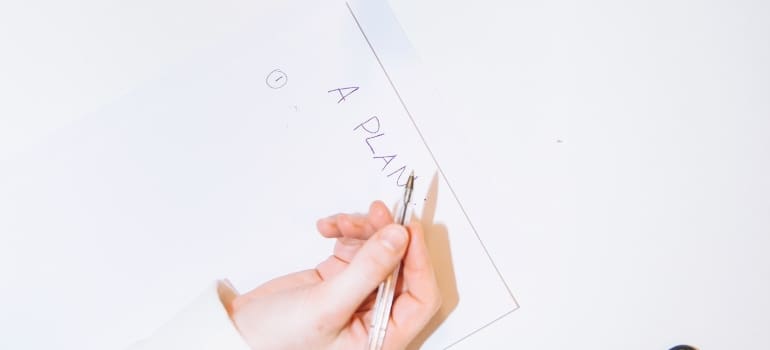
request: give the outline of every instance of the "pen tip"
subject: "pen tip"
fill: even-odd
[[[413,170],[412,170],[408,178],[406,186],[411,189],[412,187],[413,189],[414,181],[414,177],[415,179],[414,172]]]

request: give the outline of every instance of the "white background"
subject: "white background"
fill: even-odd
[[[758,1],[539,2],[392,0],[395,11],[454,114],[415,116],[471,217],[521,304],[520,309],[463,343],[462,348],[562,349],[665,349],[683,342],[707,349],[770,348],[770,256],[770,31],[770,4]],[[3,1],[0,11],[0,162],[156,74],[176,59],[246,23],[264,5],[250,1],[182,2],[183,1]]]
[[[770,92],[770,3],[758,1],[490,1],[391,1],[415,47],[434,74],[446,98],[460,112],[455,116],[417,116],[456,190],[515,293],[522,308],[464,344],[470,349],[494,348],[527,349],[665,349],[683,342],[705,349],[770,348]]]

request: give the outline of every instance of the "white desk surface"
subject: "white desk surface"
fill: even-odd
[[[469,349],[666,349],[683,342],[704,349],[770,348],[770,197],[770,3],[751,1],[649,1],[639,2],[507,1],[392,1],[393,8],[457,115],[423,117],[428,139],[518,299],[521,308],[464,344]]]
[[[464,205],[522,307],[464,342],[461,348],[560,349],[667,349],[682,342],[706,349],[770,348],[770,341],[770,201],[770,4],[754,1],[652,1],[632,3],[547,1],[539,2],[391,0],[392,6],[454,114],[415,116]],[[0,7],[0,161],[159,72],[200,43],[217,39],[247,20],[249,1],[230,0],[207,4],[176,1],[137,4],[132,10],[117,10],[104,1],[84,0],[72,2],[4,2]],[[129,33],[122,28],[137,20],[148,24]],[[175,21],[153,20],[167,15]]]

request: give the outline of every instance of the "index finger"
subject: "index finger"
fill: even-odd
[[[317,229],[324,237],[331,238],[347,238],[365,240],[385,226],[393,222],[392,216],[389,210],[382,201],[373,201],[367,214],[339,214],[318,220],[317,225]]]

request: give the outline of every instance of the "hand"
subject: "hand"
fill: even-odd
[[[333,255],[321,263],[314,269],[298,272],[278,278],[234,299],[230,309],[231,318],[245,340],[254,350],[269,349],[365,349],[372,317],[374,299],[377,287],[395,268],[403,258],[402,270],[383,347],[387,350],[405,348],[427,324],[440,307],[440,295],[433,268],[430,261],[422,229],[418,223],[412,223],[406,228],[395,224],[387,207],[381,201],[375,201],[366,215],[340,214],[317,221],[318,230],[324,237],[337,239]]]

